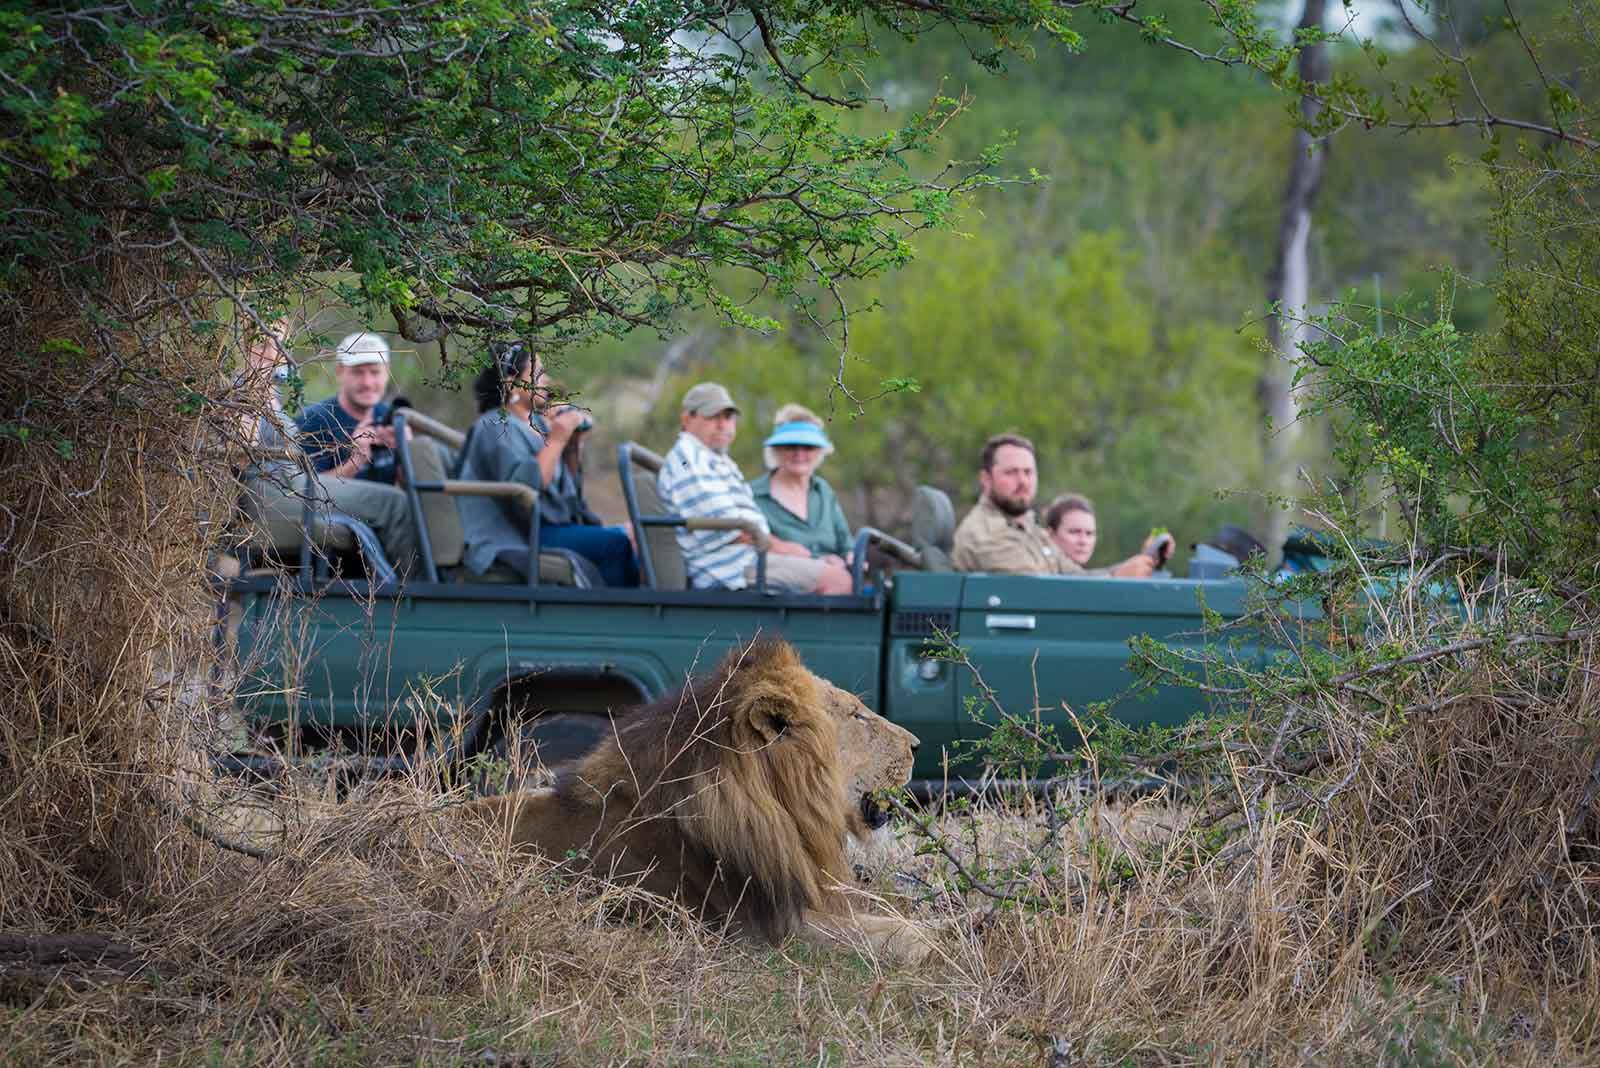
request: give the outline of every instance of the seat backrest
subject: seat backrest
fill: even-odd
[[[953,506],[947,494],[932,486],[919,484],[913,492],[911,540],[914,547],[922,552],[924,559],[924,570],[943,571],[954,570],[950,560],[956,523]]]
[[[672,514],[661,501],[657,486],[657,478],[665,461],[659,455],[633,442],[624,442],[619,448],[619,475],[640,555],[642,585],[662,590],[683,590],[689,588],[685,563],[673,526],[645,525],[642,519]]]
[[[439,568],[455,567],[463,561],[465,547],[465,537],[457,500],[449,494],[434,492],[419,493],[423,520],[427,525],[434,563]],[[443,481],[446,477],[446,460],[441,444],[419,433],[410,444],[411,461],[417,482],[426,483]]]

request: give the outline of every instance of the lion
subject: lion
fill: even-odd
[[[916,737],[870,712],[856,697],[809,672],[792,646],[780,639],[761,639],[731,651],[711,674],[690,681],[682,691],[616,720],[612,733],[586,755],[559,769],[548,787],[476,800],[468,808],[500,829],[511,847],[571,861],[584,870],[679,901],[711,921],[779,943],[791,936],[866,949],[908,963],[920,961],[932,947],[920,927],[900,917],[867,912],[851,889],[845,846],[847,835],[865,840],[888,821],[876,791],[908,782]]]

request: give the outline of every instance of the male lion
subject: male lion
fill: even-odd
[[[792,934],[820,941],[867,947],[912,963],[926,955],[930,944],[919,928],[900,917],[868,914],[853,901],[843,847],[848,834],[866,837],[888,818],[870,795],[878,788],[906,783],[916,737],[872,714],[859,700],[808,671],[790,644],[765,638],[730,652],[712,674],[693,680],[680,692],[619,719],[612,733],[587,755],[559,770],[552,786],[475,801],[469,808],[500,826],[512,846],[575,860],[594,873],[681,901],[709,920],[760,933],[775,944]]]

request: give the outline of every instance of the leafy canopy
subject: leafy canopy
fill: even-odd
[[[962,105],[940,96],[892,130],[869,136],[847,132],[791,65],[790,55],[842,76],[865,18],[893,18],[902,33],[933,23],[975,21],[962,6],[907,17],[871,4],[786,3],[758,10],[674,0],[611,3],[466,0],[418,2],[145,1],[0,10],[0,170],[6,214],[0,226],[7,285],[60,287],[92,305],[114,262],[142,273],[155,291],[173,274],[197,281],[208,296],[269,308],[316,284],[332,299],[392,313],[412,340],[431,340],[454,331],[542,331],[552,338],[663,322],[677,305],[708,300],[737,321],[741,306],[718,290],[712,271],[731,267],[771,293],[873,273],[909,257],[905,234],[944,221],[958,196],[988,179],[992,156],[914,177],[906,163]],[[1045,21],[1044,5],[1006,3],[982,8],[998,48],[1009,26]],[[176,314],[193,289],[167,288],[151,309]]]

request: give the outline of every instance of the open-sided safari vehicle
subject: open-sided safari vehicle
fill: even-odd
[[[400,410],[399,458],[423,551],[421,571],[401,586],[359,523],[340,521],[356,537],[333,542],[322,524],[274,536],[288,543],[257,545],[227,589],[242,679],[240,703],[255,720],[318,742],[338,738],[360,747],[450,743],[462,757],[495,750],[520,732],[549,761],[583,750],[609,726],[609,716],[673,690],[740,640],[776,631],[798,647],[809,667],[922,739],[914,775],[925,783],[973,773],[962,746],[993,729],[974,675],[936,654],[946,639],[962,647],[1002,707],[1068,729],[1068,709],[1112,698],[1130,687],[1128,639],[1144,635],[1179,643],[1198,641],[1202,606],[1227,618],[1242,612],[1245,584],[1231,577],[1126,579],[973,574],[947,569],[955,515],[945,494],[926,486],[917,492],[914,546],[867,527],[856,536],[854,592],[846,596],[797,595],[756,588],[737,592],[689,590],[674,530],[730,526],[730,521],[685,520],[665,512],[654,489],[661,458],[634,443],[621,445],[617,461],[644,577],[640,588],[609,588],[581,557],[540,547],[538,523],[532,523],[529,549],[541,565],[527,582],[472,581],[461,564],[465,544],[455,498],[468,493],[515,496],[536,514],[533,491],[525,485],[464,482],[443,477],[461,434],[414,411]],[[1128,722],[1176,724],[1206,709],[1200,691],[1160,686],[1115,707]],[[871,544],[901,565],[889,578],[869,583],[861,570]],[[406,702],[424,683],[440,700]],[[418,435],[406,445],[406,424]]]

